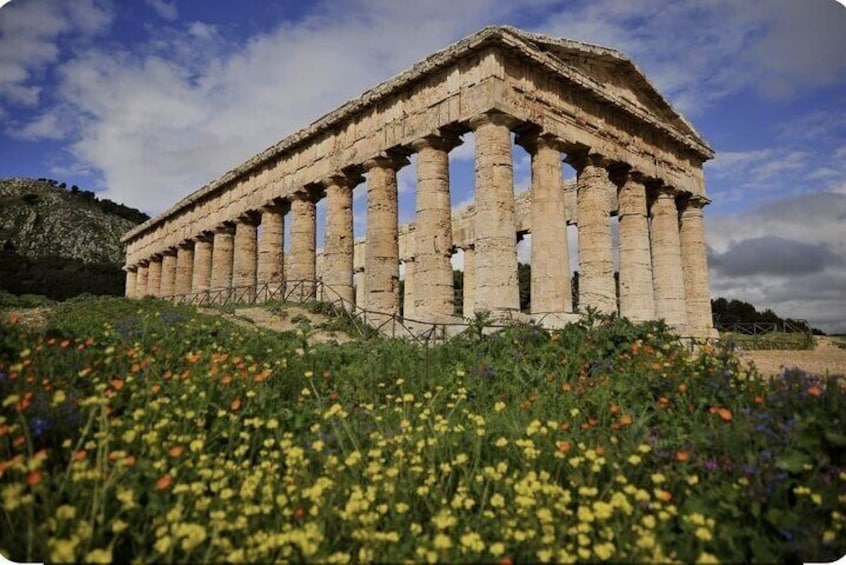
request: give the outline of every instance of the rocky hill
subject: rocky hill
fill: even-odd
[[[122,235],[143,220],[144,214],[106,200],[98,200],[93,193],[76,189],[72,193],[54,181],[39,179],[9,178],[0,180],[0,245],[3,249],[30,258],[57,256],[89,263],[108,263],[120,265],[123,261],[123,250],[119,239]]]

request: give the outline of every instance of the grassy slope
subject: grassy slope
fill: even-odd
[[[0,553],[17,560],[68,560],[109,555],[116,559],[265,561],[274,559],[483,560],[593,559],[644,560],[716,558],[731,560],[831,560],[846,552],[843,515],[846,453],[845,397],[838,385],[795,372],[773,382],[740,372],[735,358],[715,350],[689,357],[660,326],[612,322],[593,329],[581,324],[553,334],[524,327],[483,338],[467,336],[428,351],[402,342],[384,340],[310,347],[303,335],[253,332],[161,302],[109,300],[57,306],[50,331],[38,337],[6,324],[0,338],[0,462],[3,505]]]

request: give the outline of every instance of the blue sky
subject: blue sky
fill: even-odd
[[[416,3],[384,0],[287,1],[129,0],[13,0],[0,9],[0,176],[48,177],[100,192],[105,197],[156,213],[256,153],[431,53],[487,25],[501,24],[611,47],[627,54],[676,108],[685,115],[718,152],[706,166],[707,190],[714,203],[707,209],[713,295],[740,298],[789,316],[807,318],[826,330],[846,331],[846,9],[834,0],[422,0]],[[451,156],[454,204],[466,203],[472,195],[472,135]],[[410,220],[413,203],[414,168],[401,170],[401,215]],[[528,187],[528,160],[520,148],[515,150],[515,186]],[[364,228],[363,190],[356,190],[356,231]]]

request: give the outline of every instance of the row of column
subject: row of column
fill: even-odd
[[[608,189],[609,181],[617,184],[619,193],[620,283],[619,313],[635,321],[663,318],[673,326],[710,328],[710,300],[702,209],[706,199],[693,197],[676,202],[677,191],[619,165],[613,166],[598,155],[583,150],[567,156],[577,172],[577,219],[579,239],[579,309],[591,307],[605,313],[617,312]],[[127,295],[167,296],[294,281],[315,281],[315,192],[303,191],[284,201],[236,219],[128,270]],[[397,314],[399,273],[397,171],[408,163],[404,157],[386,153],[355,168],[367,172],[367,216],[365,266],[357,294],[353,285],[353,189],[361,180],[357,173],[338,173],[321,182],[327,204],[323,283],[347,304],[386,314]],[[464,252],[464,316],[470,317],[479,310],[496,314],[519,311],[511,133],[517,122],[503,113],[486,113],[469,122],[475,134],[475,241]],[[406,264],[406,318],[436,319],[453,315],[452,235],[448,153],[461,141],[456,135],[432,135],[411,144],[417,155],[416,219],[411,252],[414,259]],[[538,131],[520,134],[517,140],[532,156],[532,307],[534,312],[572,312],[566,219],[561,169],[562,143],[553,136]],[[283,266],[283,238],[285,209],[290,209],[290,240],[287,274]]]

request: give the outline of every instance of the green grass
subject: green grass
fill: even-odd
[[[843,509],[846,504],[846,402],[841,381],[792,372],[772,381],[744,372],[731,353],[707,348],[692,356],[659,324],[632,325],[624,321],[584,322],[552,334],[526,325],[485,337],[472,331],[439,347],[423,348],[397,340],[373,339],[345,344],[309,346],[304,332],[247,331],[219,319],[154,300],[103,299],[57,305],[49,329],[37,335],[6,321],[0,329],[0,553],[13,560],[218,561],[397,561],[680,560],[831,561],[846,552]]]
[[[751,335],[734,332],[722,332],[720,336],[723,340],[733,342],[742,349],[747,350],[812,350],[815,346],[815,340],[811,334],[796,332],[771,332],[755,335]]]

